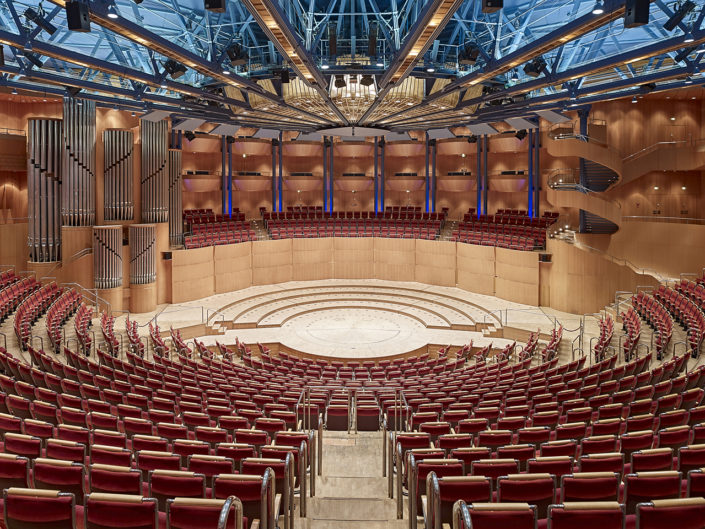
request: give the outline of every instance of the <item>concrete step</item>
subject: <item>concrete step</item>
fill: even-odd
[[[395,501],[384,498],[325,497],[314,497],[308,506],[308,517],[315,520],[359,521],[377,521],[382,522],[395,517]]]

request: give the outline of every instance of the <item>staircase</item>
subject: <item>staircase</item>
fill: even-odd
[[[301,527],[312,529],[403,529],[409,525],[406,506],[404,512],[405,520],[396,520],[396,497],[393,501],[387,497],[387,480],[382,473],[382,437],[379,432],[360,432],[356,434],[344,432],[324,431],[323,438],[323,451],[322,474],[316,485],[316,496],[308,500],[307,519],[295,521]]]
[[[581,177],[581,182],[584,187],[592,191],[601,192],[606,190],[612,185],[619,180],[619,175],[614,171],[605,166],[593,161],[583,158],[580,159]]]

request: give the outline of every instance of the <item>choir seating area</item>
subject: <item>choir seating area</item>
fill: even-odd
[[[558,212],[545,212],[541,218],[532,218],[528,216],[527,211],[514,209],[498,209],[495,215],[476,215],[474,208],[469,208],[468,212],[464,214],[463,219],[453,231],[452,236],[453,240],[467,243],[523,250],[545,249],[547,229],[558,219]]]
[[[235,207],[231,216],[224,214],[214,214],[211,209],[200,209],[196,210],[190,209],[184,210],[183,215],[185,233],[184,238],[184,245],[186,249],[243,242],[257,239],[256,235],[249,222],[245,220],[245,214]]]

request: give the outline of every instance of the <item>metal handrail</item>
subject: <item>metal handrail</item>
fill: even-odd
[[[647,216],[636,216],[633,215],[629,216],[623,216],[621,220],[630,222],[635,221],[658,222],[673,223],[696,224],[696,225],[705,224],[705,218],[677,217],[663,217],[655,215]]]
[[[646,153],[656,149],[658,147],[664,145],[672,145],[685,144],[689,143],[688,140],[676,140],[674,141],[665,141],[657,142],[628,155],[622,159],[623,163],[634,159]]]
[[[666,279],[657,272],[655,270],[638,266],[626,259],[617,257],[602,250],[593,247],[581,242],[576,244],[576,246],[582,249],[586,249],[601,255],[612,262],[621,266],[625,266],[631,269],[635,272],[642,275],[650,275],[660,282],[664,282]]]
[[[457,500],[453,506],[452,514],[453,520],[452,525],[452,529],[461,529],[461,527],[468,529],[472,527],[470,515],[468,507],[465,501],[461,500]]]
[[[235,529],[243,529],[243,505],[239,498],[235,496],[229,496],[224,503],[218,518],[217,529],[226,529],[231,510],[234,506],[236,519],[235,520]]]

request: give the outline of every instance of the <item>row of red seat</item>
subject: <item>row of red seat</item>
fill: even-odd
[[[596,361],[600,361],[603,359],[612,340],[614,332],[614,321],[611,316],[607,315],[605,317],[601,317],[598,322],[599,328],[600,329],[596,344],[594,345],[593,352]]]
[[[90,334],[90,328],[92,324],[93,309],[84,303],[81,304],[76,313],[74,320],[74,328],[80,345],[83,351],[87,354],[90,352],[92,341]]]
[[[14,281],[10,281],[8,285],[0,290],[0,322],[4,322],[16,309],[25,298],[35,291],[41,289],[41,283],[32,277],[28,277]]]
[[[401,210],[387,210],[383,212],[376,213],[373,211],[341,211],[325,212],[321,210],[310,211],[282,211],[280,212],[261,210],[261,214],[265,224],[271,221],[284,220],[326,220],[330,219],[351,220],[407,220],[430,221],[442,221],[446,219],[447,212],[428,212]]]
[[[632,306],[627,311],[621,313],[623,328],[625,335],[625,339],[623,345],[622,345],[625,358],[630,358],[640,342],[641,334],[641,322],[637,313]]]
[[[658,300],[642,291],[631,298],[632,305],[638,314],[651,326],[655,333],[654,342],[656,348],[657,356],[660,359],[668,347],[672,338],[673,328],[673,321],[668,311]]]
[[[194,235],[186,235],[184,238],[184,244],[186,249],[199,248],[209,246],[229,244],[233,244],[250,241],[257,240],[256,232],[250,228],[239,232],[235,231],[231,231],[215,233],[210,233]]]
[[[100,316],[101,331],[103,336],[104,341],[108,348],[108,352],[112,355],[115,355],[119,353],[120,343],[114,332],[115,317],[104,312],[102,312]]]
[[[189,228],[193,225],[221,222],[234,220],[235,221],[244,221],[245,219],[244,213],[239,211],[239,208],[234,208],[231,217],[227,213],[223,214],[215,214],[212,209],[187,209],[183,211],[183,219]]]
[[[705,314],[702,309],[693,300],[673,289],[660,285],[653,293],[654,297],[661,301],[676,320],[686,328],[688,344],[688,348],[692,352],[693,358],[697,356],[705,338]]]
[[[30,338],[33,325],[63,293],[64,289],[58,287],[57,284],[52,282],[41,287],[24,297],[16,309],[13,327],[21,349],[26,350]]]
[[[47,332],[52,346],[55,352],[59,352],[61,347],[62,327],[66,322],[77,310],[81,303],[82,299],[81,295],[75,289],[65,289],[63,293],[51,306],[47,311],[46,322]]]
[[[490,246],[495,246],[503,248],[520,250],[525,251],[532,251],[537,249],[536,240],[532,238],[504,235],[494,233],[474,231],[464,231],[460,230],[452,235],[452,240],[454,241],[477,245]]]
[[[128,338],[130,348],[133,354],[138,354],[143,357],[145,353],[145,345],[142,341],[139,335],[137,322],[134,320],[130,320],[129,317],[126,320],[126,331]],[[151,329],[151,321],[150,323],[150,331]]]

